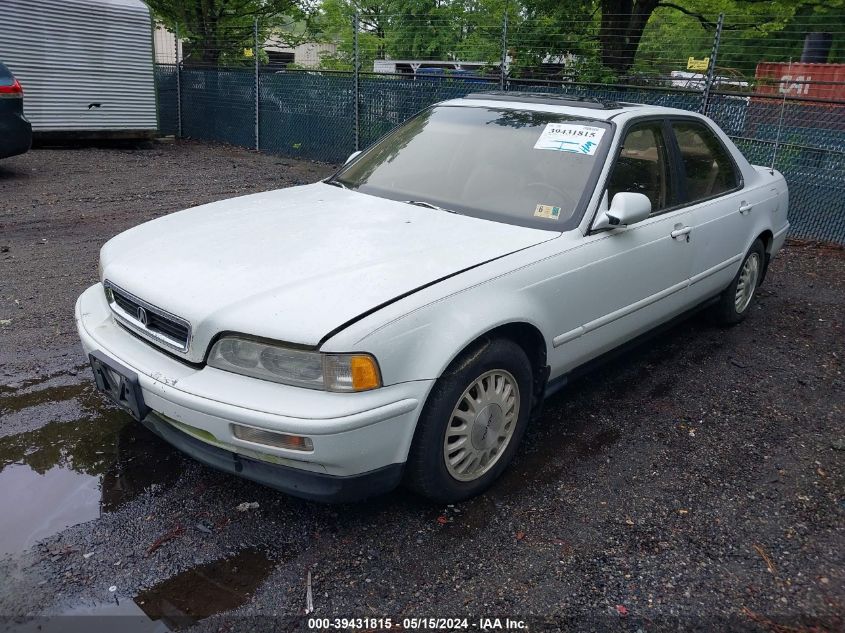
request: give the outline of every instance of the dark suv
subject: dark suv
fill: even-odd
[[[31,145],[32,137],[32,126],[23,114],[23,91],[21,85],[11,72],[4,64],[0,62],[0,158],[22,154],[28,151]]]

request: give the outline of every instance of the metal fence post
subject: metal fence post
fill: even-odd
[[[716,66],[720,42],[724,19],[724,13],[720,13],[718,19],[706,77],[701,108],[701,113],[707,116],[709,105],[710,94],[714,82]]]
[[[175,58],[176,66],[175,70],[176,74],[176,94],[177,134],[177,138],[182,138],[182,118],[181,89],[181,77],[182,63],[180,57],[180,38],[178,24],[175,28]]]
[[[259,150],[260,119],[259,96],[259,86],[260,82],[259,71],[259,41],[258,20],[257,16],[254,20],[254,45],[253,49],[254,65],[254,119],[255,127],[254,131],[255,139],[255,151]]]
[[[353,88],[354,110],[354,151],[360,151],[360,68],[359,45],[358,32],[359,34],[359,14],[356,10],[353,17],[353,44],[354,50],[353,73]]]
[[[501,57],[500,64],[500,78],[499,82],[501,91],[506,89],[506,73],[507,51],[508,14],[508,7],[509,3],[506,2],[504,11],[502,27]]]

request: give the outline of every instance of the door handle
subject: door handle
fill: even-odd
[[[744,215],[749,213],[753,210],[753,205],[749,204],[744,201],[740,204],[739,210],[740,214]]]
[[[674,229],[670,234],[672,238],[677,240],[682,238],[689,243],[689,235],[693,227],[685,226]]]

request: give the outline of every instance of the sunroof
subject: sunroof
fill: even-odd
[[[551,105],[567,105],[589,109],[612,110],[620,109],[624,107],[616,102],[602,100],[590,97],[584,97],[562,94],[535,93],[500,91],[473,93],[466,96],[467,99],[485,100],[508,101],[526,103],[537,103]]]

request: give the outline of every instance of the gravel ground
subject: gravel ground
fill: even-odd
[[[309,571],[317,617],[468,617],[469,630],[480,630],[480,617],[525,618],[533,630],[667,630],[836,631],[845,628],[845,402],[842,367],[845,352],[845,255],[841,249],[792,242],[773,264],[750,318],[738,327],[723,331],[697,316],[573,384],[553,398],[529,432],[513,466],[486,495],[454,507],[436,507],[404,491],[356,505],[326,506],[300,501],[202,467],[183,457],[103,403],[93,391],[74,330],[72,308],[76,296],[94,280],[97,249],[107,238],[142,221],[197,203],[316,180],[332,168],[222,147],[183,143],[140,149],[39,150],[0,163],[0,531],[0,629],[70,625],[60,614],[136,614],[137,629],[256,630],[307,628],[306,587]],[[244,501],[259,503],[243,513],[235,508]]]

